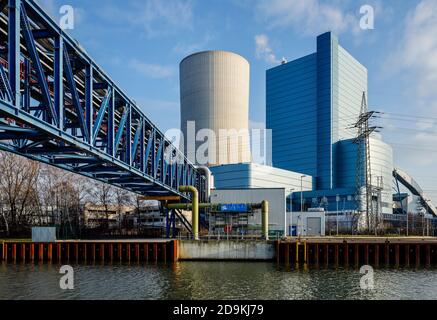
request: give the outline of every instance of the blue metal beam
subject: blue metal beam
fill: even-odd
[[[32,32],[34,39],[41,39],[50,38],[54,37],[54,33],[47,29],[40,29],[38,30],[32,30]]]
[[[61,164],[89,164],[94,163],[92,164],[98,163],[102,163],[97,160],[97,159],[89,157],[85,157],[81,158],[77,157],[72,157],[74,158],[56,158],[52,160],[54,162],[52,163]]]
[[[115,153],[117,152],[121,139],[122,136],[125,130],[126,123],[129,113],[129,111],[127,107],[126,107],[123,114],[119,124],[118,130],[117,131],[115,140],[114,145],[114,156],[116,155]]]
[[[132,164],[131,150],[132,146],[131,144],[132,142],[132,106],[130,104],[127,106],[128,112],[128,114],[126,122],[125,131],[125,163],[127,163],[130,167]]]
[[[144,181],[144,180],[138,177],[136,177],[132,175],[129,176],[121,178],[114,178],[109,180],[109,183],[113,183],[117,184],[128,183],[138,181]]]
[[[20,151],[24,152],[26,149],[38,147],[38,146],[43,144],[49,141],[45,137],[41,139],[34,139],[35,141],[29,143],[21,147]]]
[[[84,116],[84,111],[82,107],[76,86],[76,83],[74,77],[73,71],[71,66],[70,57],[67,49],[64,45],[64,63],[66,76],[70,89],[73,101],[73,104],[75,108],[77,117],[80,125],[81,130],[86,142],[91,143],[89,133]]]
[[[109,106],[108,117],[108,121],[107,144],[107,152],[111,157],[115,156],[114,137],[115,126],[114,125],[115,100],[115,90],[112,90],[111,100]]]
[[[38,131],[36,130],[31,129],[27,128],[18,127],[5,125],[0,124],[0,130],[9,131],[19,133],[38,133]]]
[[[91,136],[93,133],[93,92],[94,88],[93,79],[93,68],[91,65],[87,65],[85,69],[86,69],[85,90],[85,99],[86,121],[86,127],[88,130],[88,134]],[[95,138],[93,138],[93,142],[95,142]]]
[[[31,103],[31,69],[31,63],[29,59],[25,59],[24,62],[24,82],[23,103],[23,109],[28,112],[30,111]]]
[[[58,127],[60,130],[64,130],[64,90],[63,73],[64,75],[63,68],[63,59],[64,45],[62,37],[57,36],[54,42],[55,46],[54,47],[55,51],[54,58],[54,84],[55,90],[54,94],[55,104],[55,108],[58,115]]]
[[[145,167],[145,165],[147,160],[145,160],[145,125],[144,120],[141,120],[142,124],[141,130],[140,149],[140,158],[139,160],[140,164],[140,168],[141,172],[145,172],[146,165]]]
[[[96,118],[96,120],[93,126],[93,138],[92,140],[94,144],[95,144],[98,134],[101,128],[101,125],[111,100],[112,93],[112,89],[113,88],[109,87],[107,93],[102,102],[102,104]]]
[[[38,154],[45,155],[56,154],[60,154],[73,153],[77,151],[77,149],[73,147],[58,147],[54,148],[42,147],[36,147],[34,148],[27,148],[25,151],[26,154]]]
[[[0,97],[4,100],[13,103],[14,101],[14,96],[11,86],[10,88],[10,83],[7,75],[3,66],[0,66],[0,80],[2,84],[2,86],[5,88],[4,92],[0,92]]]
[[[113,166],[107,166],[101,165],[99,166],[86,166],[78,168],[76,169],[79,171],[85,172],[89,172],[91,171],[96,173],[101,172],[107,173],[110,172],[122,173],[122,171],[120,168]]]
[[[104,83],[98,82],[100,83],[93,83],[95,84],[93,86],[95,90],[99,90],[106,89],[104,90],[108,89],[109,85],[108,83]]]
[[[13,94],[13,98],[12,103],[17,107],[19,107],[20,101],[20,29],[20,14],[21,0],[9,0],[8,35],[8,58],[9,76],[9,80],[11,88]]]
[[[152,147],[153,146],[154,148],[155,144],[155,131],[156,130],[152,129],[149,134],[148,142],[147,145],[143,161],[144,165],[144,171],[149,174],[151,172],[148,172],[148,162],[150,155]]]
[[[136,131],[133,142],[131,158],[133,162],[134,161],[136,157],[138,149],[138,146],[141,138],[142,139],[144,140],[144,136],[142,135],[143,131],[143,121],[144,120],[140,119],[139,124]]]
[[[0,133],[0,149],[14,153],[92,178],[119,186],[124,183],[125,189],[143,194],[162,195],[178,195],[185,199],[189,198],[189,194],[181,193],[177,190],[178,183],[191,181],[197,187],[197,178],[193,165],[175,149],[182,162],[169,166],[164,160],[164,149],[171,144],[160,131],[137,106],[88,55],[75,40],[68,35],[32,0],[8,0],[9,4],[8,34],[7,49],[2,52],[8,53],[9,73],[0,71],[0,118],[8,119]],[[94,127],[94,107],[98,100],[96,90],[109,90],[113,91],[106,98]],[[108,130],[104,141],[100,144],[99,130],[107,120]],[[20,52],[20,32],[22,32],[27,51]],[[25,77],[20,85],[20,62],[24,62]],[[85,77],[75,75],[73,68],[85,71]],[[53,73],[45,69],[44,65],[53,66]],[[83,95],[79,95],[78,88],[85,88]],[[65,95],[65,86],[68,86],[70,94]],[[126,106],[121,115],[119,113],[121,106]],[[96,146],[93,138],[99,139]],[[32,83],[36,75],[37,84]],[[45,51],[43,58],[40,49]],[[117,132],[114,124],[118,124]],[[0,0],[0,5],[6,0]]]
[[[41,91],[43,102],[47,110],[47,116],[49,124],[52,122],[56,125],[58,125],[58,117],[51,98],[46,78],[38,52],[36,48],[35,42],[28,19],[24,3],[21,3],[21,10],[20,14],[21,18],[21,26],[26,44],[27,49],[34,66]],[[18,65],[18,74],[20,70]],[[20,79],[19,74],[18,75],[18,79]]]
[[[25,140],[38,138],[42,138],[44,136],[39,133],[13,133],[15,134],[9,133],[0,133],[0,140],[20,140],[25,139]],[[20,148],[21,148],[21,146],[17,146]]]
[[[157,176],[159,165],[161,161],[161,156],[164,142],[165,141],[161,140],[158,147],[154,164],[154,171],[153,175],[156,180]]]

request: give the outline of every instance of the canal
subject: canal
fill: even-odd
[[[437,299],[437,268],[404,269],[400,268],[382,268],[374,270],[374,290],[362,290],[360,284],[361,275],[358,269],[311,267],[290,268],[270,262],[247,263],[243,262],[179,262],[172,264],[90,264],[72,265],[74,272],[74,290],[61,290],[59,283],[62,276],[59,272],[60,266],[53,264],[0,264],[0,300],[11,299],[54,299],[58,300],[71,299],[85,300],[104,299],[142,300],[149,299],[271,299],[425,299]]]

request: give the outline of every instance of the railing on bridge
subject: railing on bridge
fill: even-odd
[[[179,185],[194,185],[202,191],[201,178],[195,168],[149,119],[141,111],[138,107],[88,55],[81,46],[58,26],[33,0],[0,0],[0,148],[36,160],[43,162],[141,194],[156,196],[175,195],[188,199],[190,195],[178,192]]]

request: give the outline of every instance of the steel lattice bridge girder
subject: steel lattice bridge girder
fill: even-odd
[[[149,119],[141,111],[137,106],[88,55],[81,46],[58,26],[33,0],[0,0],[0,149],[11,152],[144,195],[154,196],[177,195],[189,200],[190,195],[177,191],[180,185],[193,185],[202,191],[200,175],[195,168]]]

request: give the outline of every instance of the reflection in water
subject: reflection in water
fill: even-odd
[[[375,290],[365,291],[360,289],[360,279],[362,275],[356,268],[332,268],[300,266],[278,266],[273,263],[207,262],[180,262],[172,265],[153,264],[73,265],[75,272],[75,290],[60,290],[59,283],[61,276],[58,265],[34,264],[0,264],[0,299],[276,299],[437,299],[437,269],[375,269]]]

